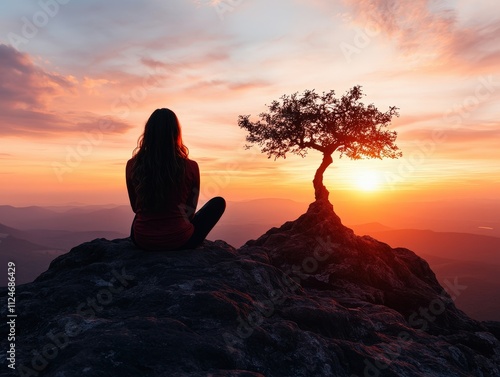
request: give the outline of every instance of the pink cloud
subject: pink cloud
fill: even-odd
[[[422,73],[432,73],[443,74],[456,72],[474,74],[487,73],[496,69],[500,63],[500,54],[497,41],[500,30],[500,22],[496,21],[486,25],[471,25],[464,27],[458,26],[458,17],[456,11],[448,7],[444,1],[418,0],[410,2],[402,2],[394,0],[343,0],[353,11],[352,21],[356,24],[364,28],[380,33],[393,42],[399,49],[401,55],[411,59],[412,64],[418,67]]]
[[[61,94],[65,91],[70,91],[74,84],[71,81],[57,74],[46,72],[36,66],[27,54],[21,53],[9,46],[0,44],[0,65],[2,68],[2,81],[0,84],[0,98],[3,106],[18,108],[43,108],[49,97]]]
[[[74,95],[77,89],[74,78],[66,77],[46,71],[35,65],[28,54],[22,53],[9,46],[0,44],[0,65],[2,69],[2,80],[0,84],[0,121],[2,125],[0,129],[0,134],[7,136],[13,136],[56,137],[92,129],[104,129],[108,132],[115,133],[123,133],[129,129],[130,125],[115,117],[104,117],[88,112],[73,112],[57,107],[56,99],[61,97]]]
[[[212,70],[217,71],[216,65],[225,62],[229,59],[229,54],[222,48],[215,51],[211,49],[197,51],[194,55],[183,57],[152,57],[148,55],[139,56],[137,60],[126,62],[129,68],[134,68],[134,70],[126,69],[106,68],[106,65],[91,77],[83,76],[83,86],[90,90],[97,86],[101,86],[102,91],[108,91],[113,97],[133,94],[135,91],[148,92],[156,87],[168,91],[185,90],[185,86],[190,86],[191,82],[201,82],[207,79],[199,76],[199,72],[203,72]],[[102,62],[116,58],[114,53],[106,57],[101,57]],[[241,83],[235,82],[234,88],[239,89]],[[230,82],[228,86],[232,87]]]
[[[440,143],[453,144],[460,144],[462,148],[466,149],[467,147],[478,146],[496,145],[497,141],[500,136],[500,124],[495,124],[486,126],[476,125],[476,128],[467,128],[463,127],[455,130],[435,128],[435,129],[422,128],[411,130],[401,131],[401,135],[406,140],[414,140],[427,141],[434,140]]]
[[[436,42],[442,44],[452,36],[456,17],[454,12],[450,9],[430,10],[430,0],[415,0],[411,2],[403,2],[395,0],[343,0],[347,5],[353,9],[355,17],[354,21],[366,27],[378,30],[393,39],[404,52],[411,52],[423,47],[429,48],[428,44],[433,43],[434,48]]]
[[[226,92],[222,95],[227,96],[235,95],[231,91],[245,91],[249,90],[258,89],[272,85],[267,82],[262,80],[248,81],[236,81],[216,79],[214,80],[205,80],[200,77],[194,84],[187,89],[189,91],[193,91],[193,94],[201,90],[205,90],[210,91],[213,89],[222,89],[229,90],[229,92]]]
[[[54,138],[66,136],[73,133],[90,132],[88,131],[98,130],[108,133],[120,134],[128,131],[133,126],[116,117],[102,116],[90,113],[72,113],[50,112],[37,111],[22,109],[10,109],[1,109],[0,120],[2,123],[2,128],[0,128],[0,135],[7,136],[40,137],[49,137]]]

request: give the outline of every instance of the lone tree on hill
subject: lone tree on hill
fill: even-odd
[[[363,94],[360,86],[354,86],[340,98],[336,98],[333,90],[320,95],[311,90],[306,90],[301,96],[296,93],[289,96],[283,95],[279,101],[273,101],[268,107],[270,111],[261,113],[259,122],[250,122],[250,115],[238,116],[238,126],[249,131],[246,140],[252,144],[245,147],[249,148],[253,144],[259,144],[261,151],[269,156],[286,158],[286,153],[293,153],[305,157],[309,148],[323,152],[323,159],[315,174],[313,181],[316,200],[328,199],[329,192],[323,184],[323,174],[328,166],[333,162],[332,155],[335,151],[340,151],[340,158],[344,155],[354,160],[364,158],[397,158],[403,155],[395,143],[397,132],[385,130],[394,115],[399,116],[397,107],[389,107],[388,111],[382,113],[372,104],[367,106],[360,101]]]

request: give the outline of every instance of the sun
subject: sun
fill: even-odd
[[[355,179],[356,185],[360,190],[367,191],[372,191],[377,190],[380,186],[381,182],[381,178],[379,173],[375,171],[363,171],[356,175]]]

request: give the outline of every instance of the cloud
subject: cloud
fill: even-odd
[[[408,114],[401,115],[403,116],[396,118],[395,117],[392,121],[393,126],[398,132],[408,128],[414,127],[416,124],[423,123],[427,123],[433,121],[441,120],[443,116],[442,112],[433,113],[432,111],[428,113]]]
[[[47,137],[55,138],[67,136],[70,134],[99,130],[105,133],[121,134],[126,132],[133,127],[128,123],[116,117],[102,116],[91,113],[77,113],[45,112],[22,109],[1,109],[0,119],[2,126],[0,129],[0,136]]]
[[[225,39],[225,28],[218,27],[220,22],[216,13],[210,9],[201,9],[189,1],[166,1],[139,2],[132,0],[121,0],[119,8],[108,2],[89,0],[84,2],[72,1],[60,15],[51,20],[50,29],[51,46],[49,48],[51,55],[61,65],[79,72],[89,72],[92,76],[103,68],[120,69],[125,64],[129,69],[135,57],[146,51],[160,55],[167,54],[174,60],[180,56],[189,55],[194,51],[216,50],[216,44]],[[151,58],[161,61],[156,55]],[[81,16],[92,14],[91,18]]]
[[[92,91],[96,88],[100,87],[107,84],[111,83],[111,81],[106,79],[95,79],[87,77],[84,77],[84,79],[82,85],[86,88]]]
[[[222,75],[226,72],[223,68],[230,58],[226,47],[217,43],[213,44],[205,44],[196,42],[196,47],[186,55],[176,56],[175,51],[169,50],[165,52],[164,50],[143,52],[128,57],[121,62],[120,66],[108,66],[115,58],[116,51],[106,57],[102,56],[99,64],[92,67],[93,77],[88,77],[83,73],[82,84],[92,94],[99,90],[106,91],[116,97],[131,94],[136,91],[151,91],[156,88],[164,92],[173,92],[181,96],[193,86],[205,80],[209,77]],[[242,89],[242,85],[247,85],[238,81],[233,84],[228,82],[229,89]],[[195,90],[200,89],[195,86]]]
[[[500,50],[498,46],[498,36],[500,32],[500,21],[496,21],[489,24],[468,29],[460,30],[456,32],[454,37],[450,42],[446,51],[442,59],[443,65],[446,65],[448,69],[452,70],[457,69],[465,73],[478,74],[485,74],[497,71],[500,64]]]
[[[414,52],[423,47],[427,47],[431,41],[436,48],[435,43],[442,44],[452,36],[456,19],[456,15],[454,11],[443,6],[431,9],[431,0],[415,0],[411,2],[394,0],[343,0],[347,5],[353,9],[354,21],[368,27],[377,29],[394,40],[401,49],[406,52]],[[443,0],[439,2],[434,1],[433,3],[444,4]]]
[[[43,108],[50,97],[63,94],[66,91],[70,91],[74,85],[71,80],[57,74],[44,71],[35,65],[28,55],[17,51],[12,47],[6,45],[0,44],[0,65],[2,68],[2,79],[0,83],[0,100],[2,103],[2,107],[27,108]]]
[[[22,53],[9,46],[0,44],[0,65],[2,69],[2,79],[0,83],[0,121],[2,125],[0,129],[0,135],[9,136],[59,137],[72,133],[97,129],[105,130],[111,133],[125,133],[131,126],[116,117],[105,117],[89,112],[71,112],[57,107],[57,99],[63,96],[70,96],[76,93],[76,84],[74,78],[48,72],[35,65],[28,54]],[[87,78],[83,83],[84,87],[93,88],[99,85],[105,85],[104,81]]]
[[[486,24],[460,24],[457,10],[449,8],[444,0],[416,0],[411,2],[394,0],[344,0],[345,4],[352,10],[351,21],[357,25],[379,33],[391,41],[398,49],[401,57],[405,58],[412,68],[417,67],[424,73],[435,73],[439,74],[456,72],[463,73],[485,73],[498,68],[500,61],[500,54],[497,41],[500,30],[500,22],[496,20]]]
[[[231,91],[244,91],[256,89],[261,89],[270,85],[272,85],[264,80],[246,81],[241,81],[221,80],[217,79],[213,80],[203,80],[200,76],[200,80],[187,89],[194,92],[201,90],[210,90],[219,88]],[[233,93],[225,92],[224,96],[230,95]]]
[[[149,57],[141,57],[140,60],[141,63],[148,68],[152,69],[156,69],[161,68],[174,71],[178,69],[182,66],[177,62],[166,61],[162,61]]]
[[[478,156],[484,155],[488,148],[493,148],[497,155],[497,141],[500,137],[500,124],[496,124],[476,125],[475,128],[463,127],[456,129],[422,129],[423,128],[413,130],[401,131],[401,137],[410,143],[415,142],[420,145],[427,145],[426,149],[433,145],[438,145],[440,149],[447,147],[452,148],[459,152],[474,148],[482,149]]]
[[[151,69],[162,69],[173,72],[188,69],[199,69],[211,64],[222,63],[227,62],[230,57],[226,47],[219,45],[203,46],[203,44],[187,57],[166,58],[156,59],[149,56],[142,56],[139,61],[145,66]]]

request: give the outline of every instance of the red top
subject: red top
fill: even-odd
[[[137,245],[144,249],[153,250],[159,250],[174,249],[181,246],[190,238],[194,231],[194,227],[190,220],[194,215],[198,201],[200,182],[200,176],[198,164],[192,160],[186,159],[184,183],[176,190],[172,194],[165,210],[157,213],[152,213],[137,207],[137,200],[136,191],[131,179],[132,159],[127,162],[126,169],[126,178],[127,188],[131,206],[136,215],[133,227],[134,237]]]

